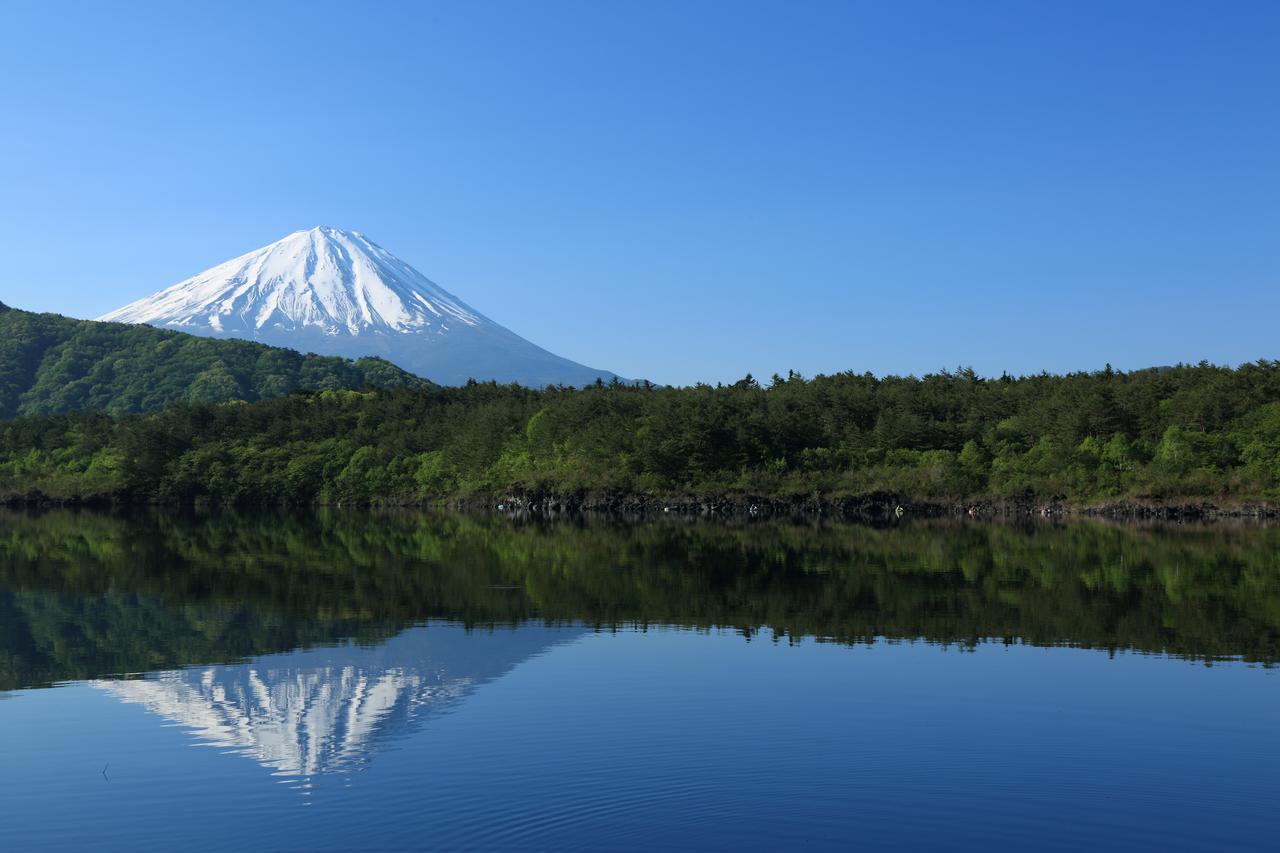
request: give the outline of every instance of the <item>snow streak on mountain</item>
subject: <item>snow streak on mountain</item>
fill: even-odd
[[[148,324],[206,336],[250,339],[307,352],[352,357],[375,355],[441,384],[460,384],[471,378],[540,386],[551,384],[579,385],[614,378],[612,372],[590,368],[554,355],[493,322],[363,235],[323,226],[294,233],[277,242],[224,263],[97,319],[105,321]]]

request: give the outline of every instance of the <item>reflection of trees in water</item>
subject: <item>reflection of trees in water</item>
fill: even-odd
[[[141,679],[94,681],[94,685],[125,701],[186,727],[199,742],[247,755],[280,776],[306,777],[360,768],[380,743],[408,733],[432,715],[446,712],[481,684],[502,676],[517,664],[581,633],[534,627],[470,633],[461,627],[436,624],[409,630],[376,647],[349,645],[260,657],[249,663],[172,670]]]
[[[387,638],[417,620],[436,616],[479,627],[537,621],[730,627],[789,636],[811,635],[849,643],[885,636],[965,643],[990,638],[1272,661],[1280,657],[1280,529],[1227,527],[1148,530],[1092,524],[1017,528],[994,525],[920,524],[884,530],[845,526],[639,524],[627,526],[566,524],[513,526],[499,519],[350,512],[185,515],[149,513],[127,518],[91,513],[51,512],[39,515],[6,514],[0,545],[0,686],[233,659],[355,636],[368,642]]]

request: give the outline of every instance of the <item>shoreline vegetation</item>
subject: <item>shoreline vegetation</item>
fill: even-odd
[[[1142,370],[984,378],[965,368],[917,378],[848,373],[806,379],[794,373],[762,383],[749,376],[731,385],[673,388],[643,384],[538,389],[474,382],[464,386],[296,392],[260,402],[178,402],[154,412],[114,416],[100,412],[69,412],[0,420],[0,502],[15,504],[151,504],[263,506],[459,506],[536,514],[822,515],[875,521],[904,515],[1054,515],[1072,513],[1164,518],[1276,517],[1280,496],[1280,361],[1264,360],[1232,368],[1204,364]]]

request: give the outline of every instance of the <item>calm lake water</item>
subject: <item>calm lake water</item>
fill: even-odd
[[[1236,527],[1141,529],[1094,525],[909,524],[884,531],[854,526],[517,524],[505,520],[364,513],[142,515],[0,513],[0,846],[7,850],[422,849],[873,849],[1205,850],[1280,849],[1280,530]]]

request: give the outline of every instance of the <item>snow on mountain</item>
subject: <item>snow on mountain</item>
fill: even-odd
[[[281,240],[221,264],[159,292],[98,318],[103,321],[147,324],[206,336],[250,339],[307,352],[354,357],[375,355],[441,384],[460,384],[471,378],[540,386],[548,384],[578,385],[613,378],[613,373],[584,366],[546,351],[487,318],[363,235],[326,226],[292,233]]]

